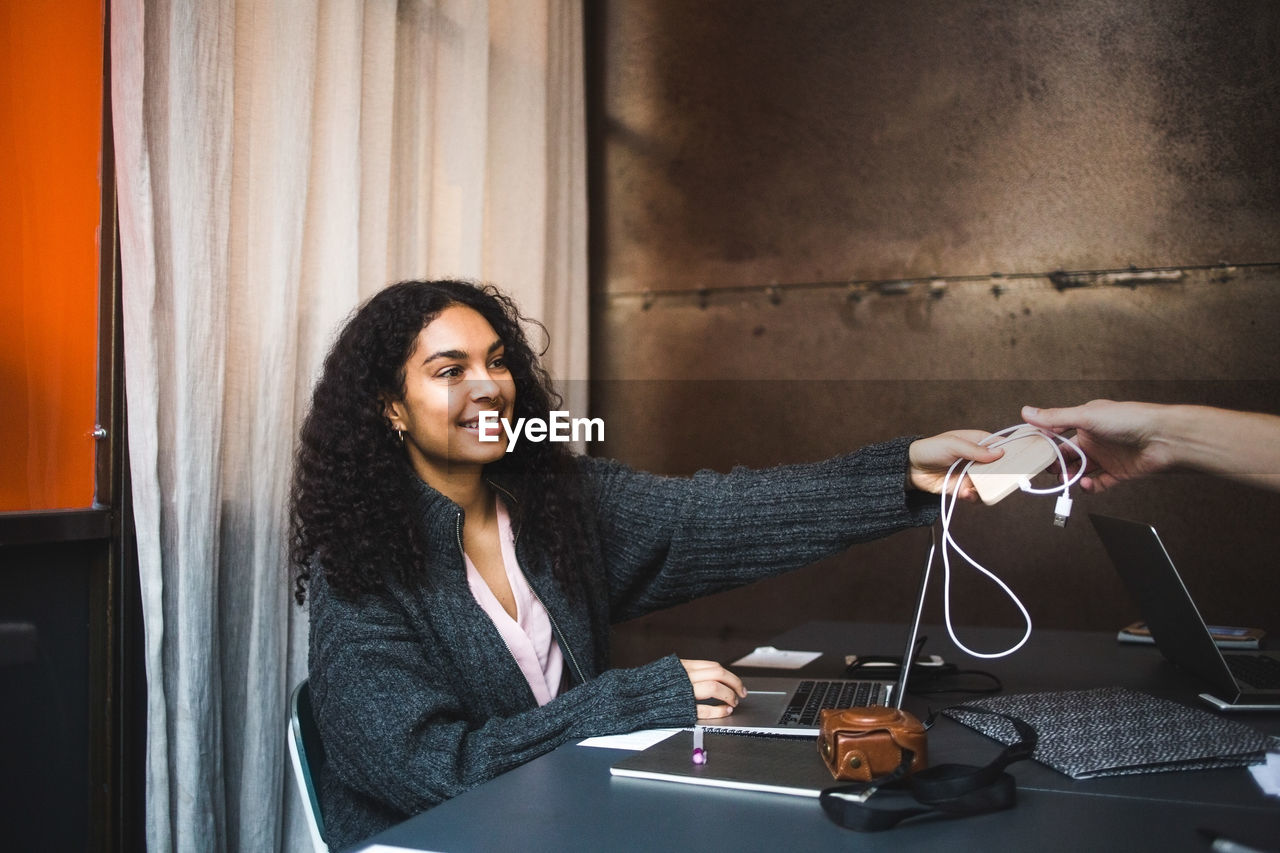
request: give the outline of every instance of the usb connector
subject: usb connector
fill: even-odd
[[[1056,500],[1055,509],[1054,524],[1059,527],[1065,527],[1067,521],[1070,515],[1073,500],[1065,494],[1061,494]]]

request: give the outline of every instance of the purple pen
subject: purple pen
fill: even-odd
[[[691,758],[692,763],[696,765],[702,765],[706,763],[708,757],[703,745],[703,727],[699,725],[695,725],[693,729],[693,746]]]

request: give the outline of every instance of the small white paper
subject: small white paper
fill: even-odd
[[[780,650],[771,646],[758,647],[752,652],[729,665],[785,669],[799,669],[821,656],[821,652],[787,650]]]
[[[677,728],[641,730],[618,735],[600,736],[585,739],[579,742],[579,746],[610,748],[637,751],[645,749],[664,740],[683,729]]]
[[[1271,771],[1267,764],[1251,765],[1250,771],[1263,793],[1269,796],[1280,796],[1280,777]]]
[[[1280,753],[1274,752],[1269,752],[1264,763],[1250,766],[1249,769],[1263,793],[1269,796],[1280,796]]]

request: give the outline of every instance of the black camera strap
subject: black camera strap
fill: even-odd
[[[909,776],[907,772],[915,755],[904,748],[902,762],[889,775],[864,783],[836,786],[823,790],[819,800],[827,816],[840,826],[859,831],[878,831],[891,828],[906,819],[935,812],[948,817],[960,817],[1012,808],[1016,802],[1016,782],[1004,769],[1010,764],[1031,757],[1039,738],[1033,727],[1017,717],[973,706],[965,705],[964,712],[991,714],[1009,720],[1020,738],[1007,747],[990,763],[981,767],[957,764],[946,764],[930,767]]]

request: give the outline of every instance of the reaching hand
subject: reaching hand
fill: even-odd
[[[737,676],[714,661],[681,659],[680,662],[684,668],[692,684],[695,700],[698,700],[697,709],[697,719],[721,718],[730,715],[739,701],[747,695],[747,690]],[[718,700],[721,704],[705,704],[702,700]]]
[[[917,489],[936,494],[941,493],[947,472],[957,460],[969,460],[981,463],[991,462],[1003,456],[1003,450],[984,447],[978,443],[990,434],[979,430],[955,430],[913,442],[909,450],[910,468],[908,476],[909,485]],[[967,478],[952,478],[951,487],[957,498],[968,501],[977,500],[977,493],[972,484]]]
[[[1166,408],[1156,404],[1095,400],[1083,405],[1067,408],[1043,409],[1027,406],[1022,409],[1023,418],[1033,425],[1060,433],[1070,429],[1076,429],[1075,441],[1089,459],[1089,467],[1080,483],[1085,492],[1099,493],[1121,481],[1148,475],[1170,467],[1174,462],[1172,447],[1157,434],[1157,427]]]

